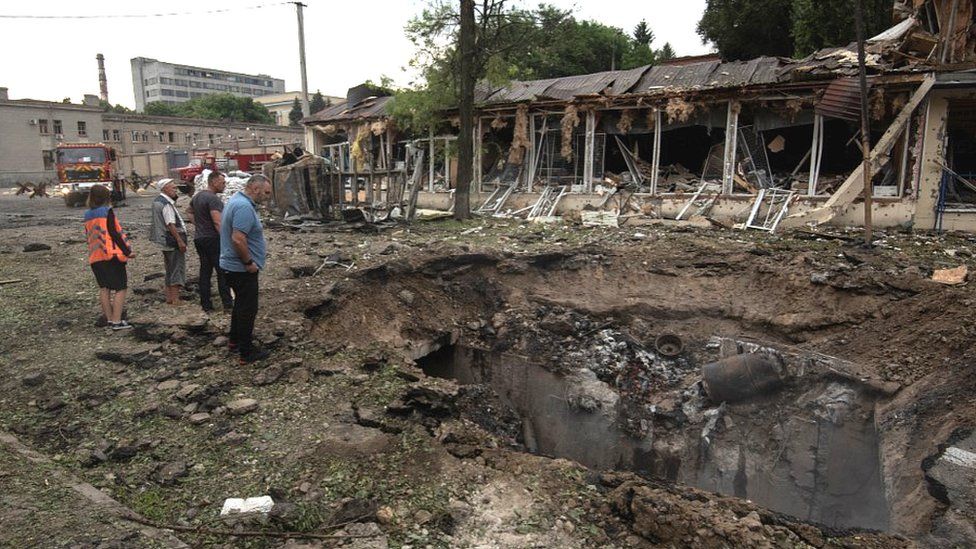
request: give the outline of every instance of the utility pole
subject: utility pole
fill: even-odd
[[[307,6],[299,1],[293,2],[296,6],[298,25],[299,49],[302,87],[301,94],[301,101],[303,117],[308,117],[310,113],[308,94],[305,48],[303,12],[303,8]]]
[[[872,178],[870,167],[870,132],[868,108],[868,95],[864,39],[863,0],[855,0],[855,21],[857,42],[861,105],[861,144],[863,159],[862,170],[864,203],[864,233],[865,245],[870,247],[872,242],[872,197],[873,193]]]

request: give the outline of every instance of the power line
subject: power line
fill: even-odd
[[[32,19],[41,20],[64,19],[126,19],[175,16],[192,15],[200,15],[217,14],[243,10],[259,9],[284,5],[293,3],[291,2],[277,2],[277,3],[248,6],[237,6],[229,8],[218,9],[203,11],[173,12],[142,14],[115,14],[93,15],[22,15],[0,14],[0,19]]]

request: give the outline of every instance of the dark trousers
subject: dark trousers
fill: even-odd
[[[237,344],[241,354],[247,354],[253,350],[253,333],[255,320],[258,309],[258,273],[224,271],[227,282],[234,293],[234,301],[231,316],[231,324],[229,337],[230,341]]]
[[[216,270],[218,292],[225,310],[230,308],[233,302],[223,271],[219,268],[220,244],[219,237],[207,237],[193,240],[200,262],[199,280],[198,285],[201,306],[205,309],[212,309],[211,284],[212,274]]]

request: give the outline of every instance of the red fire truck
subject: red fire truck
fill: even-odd
[[[188,166],[175,169],[180,180],[185,184],[192,184],[195,176],[201,173],[204,169],[225,171],[237,170],[248,172],[259,171],[262,165],[272,159],[272,155],[267,153],[258,153],[252,154],[227,152],[224,157],[219,158],[212,154],[192,157]]]
[[[116,164],[116,153],[114,149],[100,143],[60,143],[55,149],[58,186],[67,206],[72,207],[85,204],[91,188],[95,185],[107,186],[112,192],[112,200],[115,205],[125,200],[125,186]]]

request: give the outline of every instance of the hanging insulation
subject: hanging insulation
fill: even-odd
[[[570,103],[566,108],[561,123],[561,148],[560,153],[561,157],[567,160],[571,160],[573,156],[573,131],[579,124],[580,120],[578,115],[579,111],[576,105]]]
[[[628,109],[623,111],[617,124],[616,127],[620,132],[625,134],[630,132],[635,118],[633,110]]]
[[[696,109],[695,105],[687,102],[680,98],[674,97],[669,100],[664,111],[667,113],[669,123],[686,123],[694,113]]]
[[[508,126],[508,122],[500,116],[497,116],[491,121],[490,126],[493,129],[497,130],[505,128]]]
[[[514,164],[522,163],[526,148],[529,144],[528,127],[528,105],[523,103],[517,107],[515,121],[513,138],[509,152],[508,162]]]

